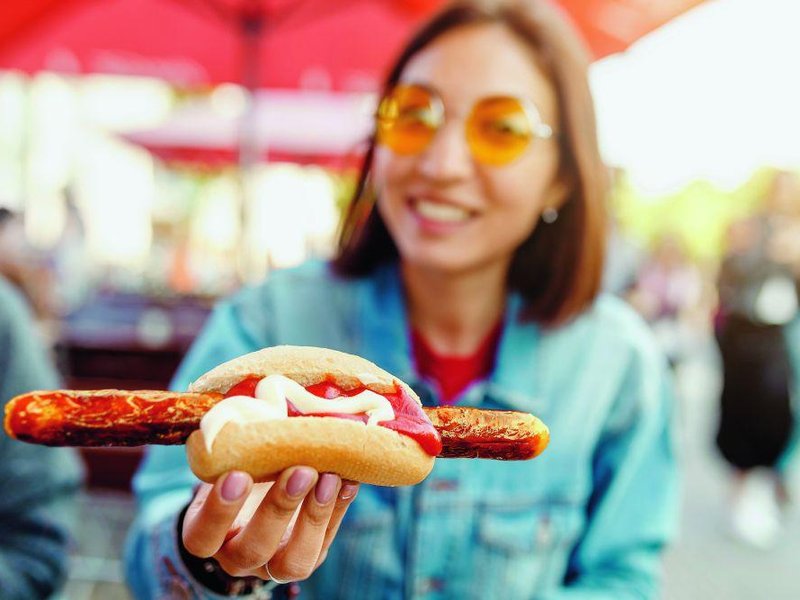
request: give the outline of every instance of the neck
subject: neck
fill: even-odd
[[[410,323],[436,352],[449,355],[468,355],[475,351],[500,319],[505,307],[507,273],[505,269],[486,270],[475,273],[444,275],[403,265],[402,274],[407,300]]]

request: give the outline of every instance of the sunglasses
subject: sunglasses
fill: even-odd
[[[538,111],[531,101],[511,96],[492,96],[481,99],[474,104],[465,122],[465,137],[472,156],[479,163],[497,166],[509,164],[522,155],[534,138],[549,139],[554,135],[553,129],[542,121]],[[379,104],[377,115],[377,141],[399,155],[414,155],[423,152],[445,122],[445,109],[441,98],[433,91],[421,85],[397,85],[386,94]]]

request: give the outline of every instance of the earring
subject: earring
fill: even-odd
[[[542,221],[547,224],[551,224],[555,222],[558,217],[558,210],[552,207],[548,207],[543,210],[541,217]]]

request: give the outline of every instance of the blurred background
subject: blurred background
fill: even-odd
[[[278,269],[331,253],[339,220],[352,191],[386,64],[414,27],[443,3],[438,0],[30,0],[0,5],[0,271],[23,289],[70,388],[163,388],[218,297]],[[770,522],[770,505],[755,505],[749,522],[730,521],[736,480],[714,445],[722,379],[714,326],[720,314],[718,282],[731,255],[758,246],[795,281],[800,270],[800,82],[800,4],[794,0],[561,0],[596,58],[591,70],[603,154],[614,176],[612,232],[606,288],[627,298],[651,324],[671,361],[678,391],[681,442],[686,474],[682,533],[667,557],[665,598],[799,599],[800,516],[791,496],[800,490],[791,454],[782,461],[779,514]],[[84,450],[90,485],[82,497],[83,525],[78,534],[67,598],[126,598],[119,561],[124,533],[134,511],[128,483],[141,455],[137,449]],[[797,293],[785,291],[768,299],[771,321],[785,326],[790,340],[797,321]],[[788,346],[800,355],[800,340]]]

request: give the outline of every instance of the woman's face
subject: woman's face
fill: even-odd
[[[472,157],[464,133],[465,120],[476,101],[491,96],[514,96],[528,99],[536,105],[543,122],[555,128],[558,118],[555,89],[535,62],[531,50],[501,25],[473,25],[452,30],[436,40],[412,59],[403,72],[400,83],[424,85],[438,93],[444,103],[446,120],[428,146],[418,155],[399,155],[383,145],[377,145],[373,165],[374,184],[378,195],[378,208],[406,266],[452,274],[494,268],[507,268],[516,248],[530,235],[545,207],[558,207],[564,193],[556,177],[559,164],[558,145],[554,139],[534,138],[523,154],[508,165],[496,166],[481,164]]]

